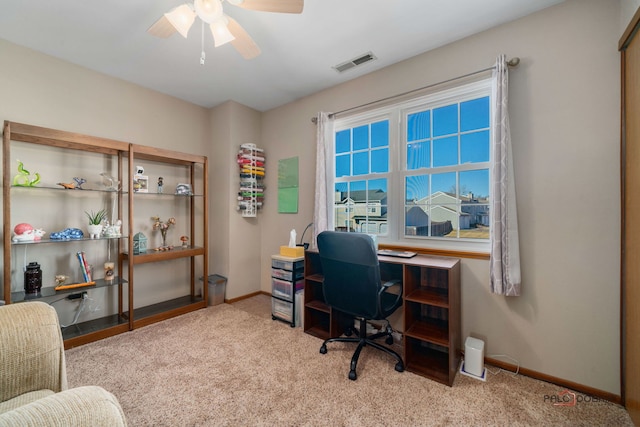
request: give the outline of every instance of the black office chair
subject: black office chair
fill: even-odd
[[[319,352],[325,355],[328,342],[354,342],[358,344],[351,361],[349,379],[357,380],[356,367],[362,347],[370,346],[389,354],[397,360],[395,371],[404,372],[404,364],[401,356],[394,351],[373,341],[378,338],[386,337],[386,344],[393,344],[392,330],[386,318],[402,305],[402,284],[397,280],[382,284],[376,247],[371,237],[365,234],[329,231],[325,231],[316,236],[324,278],[323,287],[325,302],[334,309],[359,319],[358,337],[333,337],[324,341]],[[387,324],[385,330],[367,337],[366,330],[367,320],[385,320]],[[401,291],[397,294],[387,292],[392,285],[399,285]],[[348,330],[346,335],[352,334]]]

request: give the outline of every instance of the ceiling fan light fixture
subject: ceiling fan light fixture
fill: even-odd
[[[215,47],[218,47],[236,39],[235,38],[228,28],[228,21],[224,16],[210,24],[210,28],[214,39],[214,43]]]
[[[183,37],[186,38],[189,30],[191,27],[195,19],[195,13],[188,4],[184,4],[175,8],[171,11],[165,14],[165,16],[168,20]]]
[[[200,18],[207,23],[212,24],[218,20],[223,16],[223,9],[220,0],[195,0],[194,5],[195,11]]]

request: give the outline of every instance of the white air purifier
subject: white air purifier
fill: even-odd
[[[484,341],[471,337],[467,337],[465,344],[465,352],[464,361],[460,369],[460,373],[482,380],[486,380],[486,370],[484,367]]]

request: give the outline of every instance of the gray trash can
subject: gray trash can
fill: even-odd
[[[208,275],[208,305],[212,306],[224,303],[227,278],[218,274]]]

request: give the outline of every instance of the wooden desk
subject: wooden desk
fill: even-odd
[[[455,258],[421,255],[410,258],[404,258],[385,256],[379,256],[382,280],[401,279],[403,283],[403,318],[404,334],[402,342],[404,362],[407,370],[450,386],[452,385],[460,363],[461,345],[460,289],[460,260]],[[322,289],[323,277],[319,253],[315,250],[308,250],[305,254],[304,331],[321,339],[340,336],[353,321],[351,317],[328,306],[324,301]]]

